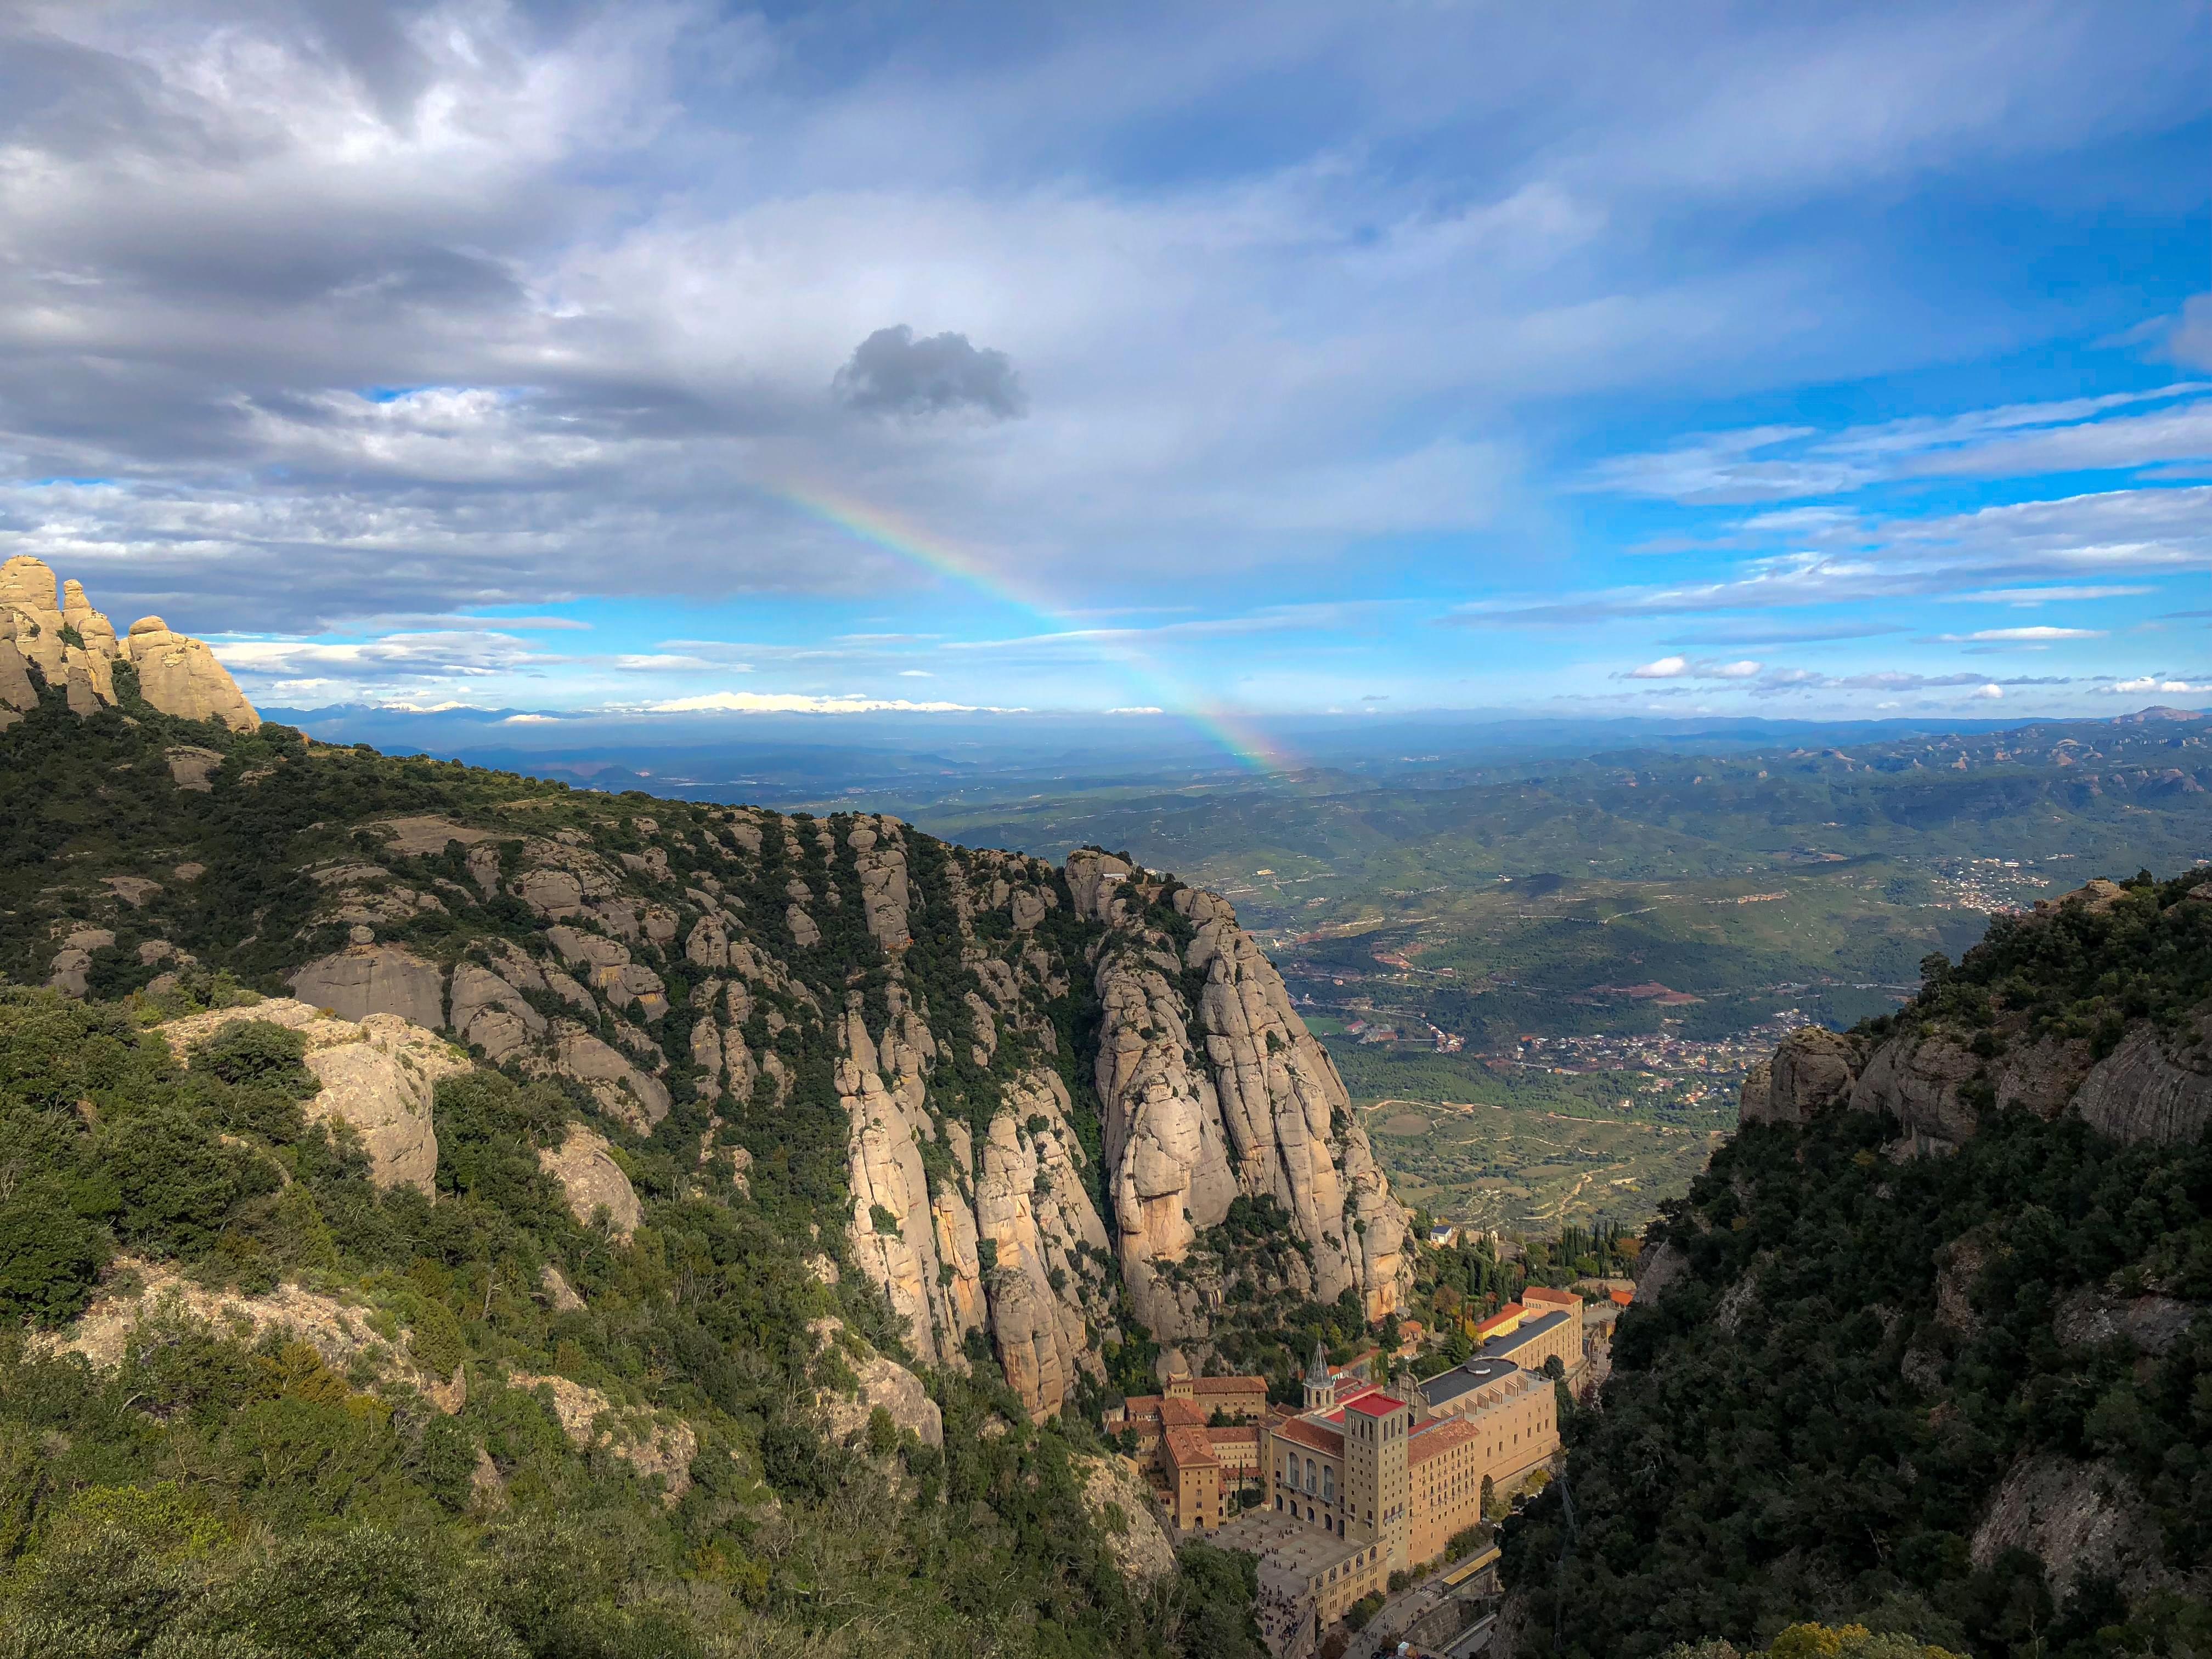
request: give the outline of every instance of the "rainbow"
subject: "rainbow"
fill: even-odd
[[[971,553],[881,510],[814,485],[769,485],[765,493],[800,513],[927,573],[960,583],[992,600],[1034,617],[1044,632],[1075,634],[1127,674],[1146,702],[1181,718],[1241,763],[1258,772],[1287,771],[1296,763],[1292,757],[1267,736],[1247,717],[1200,695],[1125,638],[1103,634],[1018,588]]]

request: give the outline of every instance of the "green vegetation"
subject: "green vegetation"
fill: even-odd
[[[1211,1553],[1158,1593],[1139,1595],[1109,1566],[1076,1492],[1072,1459],[1096,1449],[1080,1422],[1032,1427],[987,1361],[974,1377],[934,1379],[947,1430],[944,1452],[873,1421],[851,1448],[824,1440],[805,1402],[839,1363],[806,1329],[825,1314],[879,1327],[860,1292],[823,1288],[791,1243],[745,1208],[708,1192],[655,1200],[634,1244],[619,1248],[571,1218],[535,1158],[571,1115],[561,1093],[479,1070],[440,1086],[438,1198],[370,1188],[358,1152],[301,1122],[298,1038],[245,1014],[199,1047],[189,1072],[122,1010],[18,990],[0,994],[0,1141],[9,1146],[12,1190],[0,1217],[8,1330],[0,1348],[0,1653],[599,1655],[819,1652],[1090,1654],[1247,1652],[1248,1586]],[[466,1402],[448,1416],[365,1354],[345,1370],[275,1328],[258,1340],[153,1311],[105,1373],[32,1337],[82,1310],[99,1267],[119,1250],[179,1262],[201,1285],[250,1292],[286,1280],[349,1304],[431,1376],[465,1376]],[[665,1480],[574,1445],[538,1396],[504,1378],[554,1375],[696,1431],[696,1454]],[[584,1294],[586,1308],[556,1313],[538,1290],[548,1267]]]
[[[963,1372],[921,1373],[945,1425],[941,1449],[878,1409],[836,1438],[823,1412],[872,1352],[911,1358],[863,1274],[825,1285],[811,1263],[846,1252],[845,1134],[824,1008],[856,995],[873,1030],[888,1023],[891,988],[866,915],[845,819],[799,820],[730,897],[774,927],[790,980],[756,986],[747,1045],[785,1068],[743,1101],[710,1099],[690,1049],[696,970],[677,946],[633,940],[672,1005],[655,1026],[673,1106],[649,1136],[597,1115],[582,1085],[479,1068],[437,1086],[435,1194],[376,1187],[352,1133],[315,1121],[300,1037],[254,1015],[253,1003],[348,937],[314,872],[374,865],[358,889],[382,909],[377,934],[445,966],[501,939],[538,943],[543,919],[479,884],[461,846],[404,854],[370,825],[407,814],[516,826],[484,844],[511,873],[528,836],[635,859],[669,896],[734,866],[711,852],[726,821],[709,807],[586,794],[515,775],[165,720],[137,702],[84,720],[44,705],[0,741],[0,1653],[287,1659],[327,1656],[1120,1655],[1257,1656],[1249,1561],[1197,1549],[1157,1586],[1122,1578],[1080,1496],[1084,1462],[1104,1449],[1081,1413],[1034,1424],[979,1340]],[[580,1116],[605,1133],[643,1204],[629,1243],[575,1219],[538,1161]],[[966,986],[924,946],[905,991],[945,1030]],[[1032,936],[984,941],[1010,959],[1039,945],[1079,956],[1082,929],[1064,902]],[[71,936],[82,939],[89,1001],[33,989]],[[820,943],[800,947],[782,924],[787,879],[819,893]],[[1091,1148],[1099,1128],[1077,1042],[1055,1054]],[[206,792],[179,788],[167,751],[184,744],[219,756]],[[211,1010],[217,1018],[183,1064],[150,1026]],[[1050,1016],[1066,1039],[1097,1024],[1079,972]],[[941,891],[925,873],[917,916],[948,966]],[[750,1197],[702,1150],[719,1145],[750,1152]],[[988,1073],[1039,1058],[1036,1037],[1009,1030]]]
[[[1662,1200],[1682,1191],[1703,1167],[1722,1126],[1734,1127],[1733,1096],[1725,1114],[1709,1107],[1674,1124],[1603,1112],[1592,1096],[1621,1098],[1611,1079],[1534,1079],[1534,1102],[1524,1099],[1522,1076],[1510,1074],[1464,1092],[1475,1098],[1466,1109],[1391,1099],[1362,1114],[1377,1157],[1390,1171],[1394,1190],[1409,1205],[1471,1227],[1510,1233],[1541,1232],[1571,1223],[1615,1222],[1640,1227]],[[1595,1085],[1571,1091],[1544,1087],[1553,1083]]]
[[[1996,918],[1986,939],[1954,965],[1939,957],[1926,962],[1927,980],[1919,995],[1898,1015],[1868,1023],[1869,1035],[1884,1035],[1902,1023],[1942,1023],[1990,1036],[1987,1048],[2015,1033],[2028,1039],[2086,1040],[2099,1057],[2116,1048],[2129,1021],[2148,1020],[2166,1031],[2177,1029],[2200,1010],[2212,978],[2212,902],[2180,901],[2212,883],[2212,871],[2199,870],[2161,884],[2145,871],[2124,885],[2115,884],[2103,902],[2068,904],[2042,914]]]
[[[1671,1643],[1774,1644],[1771,1652],[1888,1653],[1899,1635],[1984,1656],[2204,1651],[2212,1617],[2186,1579],[2212,1552],[2212,1322],[2200,1319],[2146,1346],[2100,1331],[2089,1311],[2153,1295],[2188,1313],[2212,1296],[2212,1139],[2188,1146],[2121,1146],[2072,1121],[2015,1112],[1989,1119],[1955,1156],[1894,1162],[1881,1153],[1896,1127],[1872,1115],[1839,1110],[1802,1129],[1755,1125],[1729,1142],[1650,1240],[1682,1253],[1687,1270],[1661,1299],[1623,1319],[1601,1409],[1568,1422],[1571,1498],[1547,1492],[1506,1534],[1504,1574],[1529,1611],[1527,1652],[1565,1655],[1659,1654]],[[2063,926],[2046,946],[2036,929],[2002,926],[1961,967],[1933,973],[1916,1006],[1961,1018],[1996,988],[2007,1006],[2095,1031],[2113,1000],[2150,1018],[2203,943],[2194,902],[2154,932],[2147,900]],[[2137,1555],[2121,1583],[2089,1554],[2061,1553],[2074,1582],[2055,1585],[2041,1558],[2002,1539],[1973,1547],[1995,1494],[2031,1458],[2064,1492],[2039,1500],[2063,1510],[2107,1504],[2110,1526]],[[1807,1647],[1786,1629],[1808,1616],[1861,1624],[1876,1636]]]
[[[1533,1097],[1482,1068],[1483,1055],[1511,1052],[1518,1037],[1668,1036],[1764,1053],[1772,1040],[1746,1040],[1779,1015],[1840,1028],[1893,1011],[1917,986],[1921,959],[1973,945],[1991,908],[2058,895],[2100,868],[2181,867],[2204,854],[2212,825],[2212,740],[2193,723],[2079,721],[1977,734],[1885,736],[1838,748],[1731,749],[1723,733],[1702,755],[1655,750],[1481,762],[1380,757],[1370,767],[1174,787],[1053,787],[1025,777],[1018,801],[912,807],[923,826],[969,842],[1058,851],[1088,842],[1132,848],[1143,861],[1227,894],[1271,951],[1310,1024],[1328,1040],[1357,1102],[1516,1103]],[[1640,1219],[1683,1188],[1696,1163],[1676,1140],[1568,1128],[1564,1138],[1635,1185],[1611,1189],[1621,1206],[1587,1211],[1538,1127],[1496,1113],[1470,1124],[1465,1160],[1425,1159],[1427,1143],[1377,1142],[1393,1180],[1454,1218],[1538,1229],[1595,1214]],[[1721,1086],[1700,1103],[1714,1121],[1615,1114],[1705,1130],[1730,1127],[1741,1065],[1699,1069]],[[1344,1030],[1352,1020],[1396,1029],[1398,1042],[1358,1045]],[[1558,1079],[1569,1097],[1542,1109],[1583,1115],[1580,1083]],[[1460,1054],[1435,1053],[1430,1027],[1464,1042]],[[1514,1191],[1493,1190],[1474,1166],[1502,1170]]]

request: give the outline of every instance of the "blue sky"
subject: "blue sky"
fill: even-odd
[[[0,48],[0,554],[37,553],[109,606],[205,633],[261,702],[567,709],[927,708],[2028,715],[2212,702],[2212,27],[2197,4],[2066,5],[1107,8],[293,3],[33,3]]]

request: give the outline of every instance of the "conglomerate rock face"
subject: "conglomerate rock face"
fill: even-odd
[[[1220,1223],[1238,1195],[1273,1197],[1311,1253],[1314,1296],[1328,1302],[1352,1289],[1370,1320],[1401,1307],[1411,1283],[1407,1212],[1393,1197],[1332,1061],[1292,1008],[1279,975],[1219,896],[1178,886],[1165,899],[1189,927],[1187,944],[1144,925],[1139,903],[1152,903],[1152,889],[1121,859],[1081,852],[1071,857],[1067,882],[1079,906],[1110,928],[1095,970],[1104,1014],[1097,1070],[1121,1268],[1139,1316],[1162,1338],[1203,1334],[1209,1311],[1203,1290],[1162,1270],[1186,1260],[1202,1231]],[[1186,987],[1202,975],[1194,1005]]]
[[[289,988],[256,1013],[302,1030],[322,1091],[306,1109],[352,1124],[382,1185],[435,1185],[434,1083],[472,1060],[556,1089],[585,1121],[540,1161],[575,1215],[641,1237],[646,1207],[626,1169],[769,1206],[820,1227],[824,1262],[881,1294],[917,1367],[961,1368],[988,1350],[1032,1413],[1047,1416],[1106,1377],[1106,1348],[1140,1331],[1199,1352],[1240,1271],[1206,1236],[1242,1198],[1279,1204],[1288,1294],[1354,1300],[1374,1320],[1403,1305],[1411,1275],[1407,1227],[1326,1053],[1293,1012],[1280,979],[1224,900],[1094,851],[1066,862],[946,845],[883,814],[805,815],[599,795],[421,763],[365,758],[280,732],[160,744],[129,763],[163,827],[158,859],[84,865],[83,880],[0,925],[0,967],[75,995],[159,990],[153,975],[241,972],[263,989]],[[270,832],[248,855],[216,837],[189,860],[179,829],[202,821]],[[51,580],[15,565],[5,592],[23,606]],[[82,606],[71,631],[90,655],[112,637]],[[313,792],[313,807],[288,815],[292,789]],[[387,800],[378,814],[343,815],[361,799]]]
[[[1792,1032],[1747,1075],[1739,1100],[1741,1122],[1802,1126],[1830,1110],[1850,1109],[1886,1115],[1901,1132],[1889,1150],[1897,1158],[1954,1152],[1992,1112],[2024,1111],[2049,1121],[2068,1112],[2122,1142],[2176,1145],[2194,1141],[2212,1121],[2212,1001],[2195,1008],[2172,1030],[2141,1019],[2121,1026],[2101,1059],[2081,1036],[2033,1033],[2018,1012],[1996,1008],[1979,1028],[1969,1030],[1905,1012],[1905,1024],[1881,1038],[1809,1027]],[[2055,901],[2043,901],[2014,925],[2029,930],[2056,926],[2069,917],[2104,915],[2128,898],[2125,887],[2098,878]],[[2176,915],[2212,912],[2212,884],[2203,884],[2172,901]]]
[[[173,632],[158,616],[140,619],[121,637],[106,617],[92,607],[80,583],[70,580],[58,593],[53,570],[36,558],[18,555],[0,566],[0,730],[15,722],[38,699],[33,673],[46,686],[63,690],[71,711],[83,716],[119,703],[115,665],[129,664],[145,702],[161,713],[188,720],[214,720],[240,732],[258,729],[261,720],[210,649],[200,640]]]

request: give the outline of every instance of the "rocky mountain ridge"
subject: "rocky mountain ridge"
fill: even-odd
[[[160,617],[142,617],[120,635],[108,618],[92,606],[80,582],[70,579],[57,591],[55,572],[37,558],[17,555],[0,565],[0,731],[18,721],[36,702],[42,689],[52,689],[80,717],[138,698],[161,713],[188,720],[215,720],[235,730],[252,731],[261,720],[233,679],[204,641],[173,632]]]
[[[1800,1620],[1856,1624],[1975,1656],[2077,1659],[2109,1652],[2197,1654],[2212,1635],[2212,869],[2095,882],[2028,914],[1993,917],[1984,939],[1956,963],[1932,955],[1912,1003],[1850,1031],[1797,1030],[1746,1079],[1741,1128],[1648,1234],[1597,1411],[1567,1427],[1573,1508],[1547,1492],[1505,1539],[1517,1651],[1664,1654],[1670,1643],[1758,1644]]]
[[[120,644],[73,582],[53,607],[51,571],[13,560],[3,593],[32,689],[1,737],[28,790],[1,814],[0,971],[77,995],[154,997],[216,972],[361,1028],[441,1033],[486,1064],[562,1087],[612,1142],[662,1159],[678,1184],[720,1170],[820,1228],[833,1257],[881,1291],[918,1362],[963,1368],[981,1340],[1031,1412],[1048,1415],[1103,1378],[1108,1345],[1146,1331],[1203,1363],[1210,1321],[1234,1285],[1201,1238],[1242,1195],[1279,1202],[1295,1238],[1291,1291],[1377,1320],[1400,1307],[1412,1273],[1407,1226],[1329,1061],[1228,902],[1093,848],[1056,866],[1015,854],[951,847],[886,816],[790,814],[582,793],[535,780],[306,742],[287,727],[263,726],[205,647],[140,624]],[[423,1152],[404,1111],[365,1139],[379,1182],[413,1181]]]
[[[2106,996],[2088,1018],[2054,1019],[2029,996],[2006,996],[2009,981],[1978,998],[1947,972],[1899,1018],[1842,1034],[1812,1026],[1790,1034],[1770,1059],[1754,1065],[1741,1090],[1741,1121],[1802,1125],[1839,1108],[1887,1115],[1902,1131],[1893,1149],[1899,1157],[1956,1152],[1990,1115],[2022,1109],[2046,1120],[2068,1113],[2124,1143],[2191,1144],[2212,1121],[2212,983],[2197,981],[2193,988],[2203,1006],[2177,1006],[2164,1022],[2144,1020],[2125,996]],[[2186,884],[2145,915],[2146,892],[2100,878],[2058,900],[2040,902],[2030,915],[2005,921],[1983,951],[2002,949],[2030,963],[2063,952],[2124,908],[2167,947],[2212,928],[2212,883]]]

